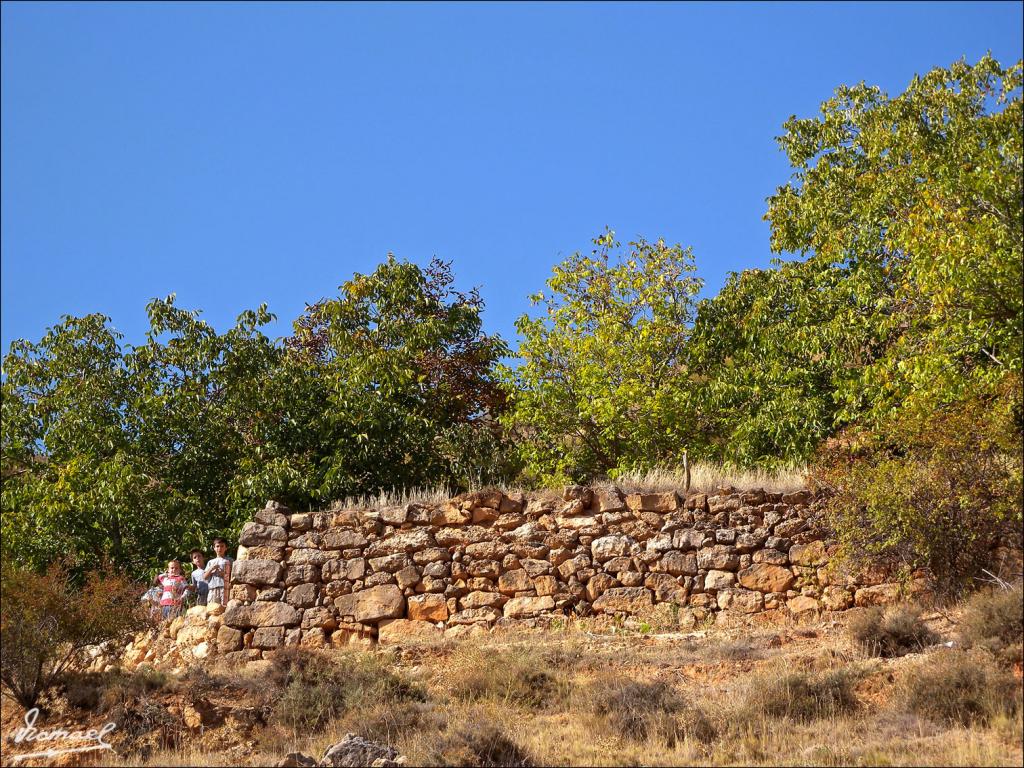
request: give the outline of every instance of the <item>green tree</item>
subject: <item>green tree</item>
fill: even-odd
[[[742,467],[772,467],[805,463],[814,453],[821,440],[834,432],[837,409],[834,393],[849,369],[840,364],[840,346],[853,340],[845,327],[839,335],[831,320],[851,299],[845,268],[833,267],[818,273],[800,262],[776,262],[774,269],[750,270],[730,275],[720,293],[699,303],[688,355],[690,391],[696,420],[694,450],[699,456]]]
[[[967,576],[999,533],[1001,521],[1021,518],[1019,495],[1022,427],[1021,389],[1022,337],[1022,63],[1006,69],[987,56],[972,66],[962,61],[915,78],[905,92],[893,98],[866,84],[839,88],[815,119],[791,119],[780,142],[795,169],[792,180],[768,200],[773,250],[799,252],[804,258],[799,271],[819,276],[839,271],[844,279],[828,300],[832,317],[816,327],[832,347],[837,427],[846,429],[822,457],[821,479],[836,492],[833,508],[851,550],[898,557],[907,564],[930,564],[948,584]],[[957,414],[972,413],[971,436],[950,436],[949,429],[967,427]],[[958,538],[969,555],[953,558],[945,545]]]
[[[768,200],[773,250],[800,252],[815,273],[842,268],[850,299],[834,314],[830,335],[865,339],[862,358],[855,359],[856,349],[845,349],[843,362],[857,373],[843,380],[840,394],[844,422],[863,416],[881,424],[894,410],[913,409],[926,412],[982,388],[991,389],[1007,374],[1022,370],[1022,263],[1021,62],[1007,70],[987,56],[972,67],[963,62],[915,78],[904,93],[891,99],[874,86],[840,87],[833,98],[823,104],[818,118],[788,120],[780,142],[795,170],[791,181]]]
[[[256,329],[271,319],[264,309],[244,313],[232,330],[220,336],[194,314],[178,309],[171,297],[149,303],[150,329],[146,345],[124,349],[105,316],[66,317],[37,343],[16,341],[4,361],[2,440],[4,474],[2,493],[4,554],[37,567],[71,554],[81,567],[106,559],[134,573],[204,541],[211,532],[225,531],[240,522],[224,501],[245,441],[244,415],[256,413],[246,384],[251,376],[265,376],[277,356],[272,343]]]
[[[545,309],[539,317],[521,316],[516,325],[521,337],[519,366],[502,368],[503,381],[512,403],[504,422],[512,429],[528,470],[542,481],[584,480],[602,474],[679,461],[690,433],[685,389],[676,385],[685,374],[685,352],[700,280],[694,276],[693,255],[689,248],[641,239],[622,248],[610,230],[595,239],[592,254],[575,253],[555,268],[547,289],[531,297],[532,303]]]
[[[506,400],[494,377],[494,366],[508,349],[500,337],[482,333],[482,302],[477,291],[456,291],[450,264],[435,258],[426,269],[390,256],[372,275],[357,275],[340,287],[340,296],[313,305],[294,323],[279,381],[303,394],[300,404],[304,435],[294,434],[287,460],[302,468],[296,473],[305,478],[304,494],[321,502],[350,494],[439,483],[453,485],[493,481],[510,471],[496,419]]]

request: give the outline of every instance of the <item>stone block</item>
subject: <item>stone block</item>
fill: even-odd
[[[552,611],[555,606],[553,598],[549,596],[543,596],[541,597],[519,597],[509,600],[504,606],[503,615],[508,618],[522,618],[535,616],[547,611]]]
[[[591,553],[595,561],[602,562],[618,557],[627,556],[631,553],[635,541],[629,537],[619,534],[612,534],[595,539],[591,544]]]
[[[763,610],[763,597],[761,593],[744,589],[727,589],[717,592],[717,604],[720,609],[741,613],[755,613]]]
[[[615,587],[605,591],[593,604],[593,609],[598,612],[605,613],[627,613],[634,614],[639,613],[653,605],[653,593],[645,587]]]
[[[739,555],[732,546],[718,544],[712,547],[701,549],[697,554],[697,565],[702,570],[716,570],[735,571],[739,566]]]
[[[422,594],[408,598],[407,608],[408,618],[414,621],[429,621],[434,622],[443,621],[448,618],[449,612],[446,599],[441,594]]]
[[[394,584],[376,586],[335,598],[335,605],[339,614],[343,617],[351,616],[358,622],[369,623],[388,618],[401,618],[405,610],[405,598],[400,588]]]
[[[768,563],[755,563],[751,567],[740,572],[739,581],[742,586],[762,593],[785,592],[795,583],[796,577],[788,568]]]
[[[521,568],[501,574],[498,578],[498,591],[507,595],[513,595],[517,592],[527,590],[532,588],[532,582],[526,570]]]
[[[354,530],[343,528],[332,528],[323,532],[322,537],[322,547],[329,550],[344,549],[357,549],[366,546],[367,540],[363,534]]]
[[[280,647],[284,644],[285,630],[283,626],[272,626],[270,627],[260,627],[255,630],[252,640],[251,647],[261,649],[274,649]]]
[[[710,591],[715,591],[729,588],[735,585],[736,581],[736,574],[728,571],[711,570],[704,576],[704,589]]]
[[[270,560],[260,560],[248,559],[235,562],[232,569],[231,578],[232,583],[274,586],[282,577],[282,569],[280,563]]]
[[[308,608],[313,607],[316,603],[318,595],[318,585],[311,583],[306,583],[288,588],[286,594],[286,602],[298,608]]]
[[[320,581],[320,567],[310,564],[290,565],[285,575],[285,586],[292,586],[305,583],[315,583]]]
[[[249,522],[244,525],[239,538],[239,544],[247,547],[271,545],[275,543],[282,545],[286,544],[288,539],[287,532],[284,527],[276,525],[265,525],[254,522]]]
[[[283,602],[260,602],[249,605],[239,605],[228,608],[224,615],[224,623],[229,626],[238,627],[292,626],[299,624],[301,619],[301,614],[295,607]]]
[[[378,640],[381,645],[396,645],[403,646],[439,643],[444,637],[444,629],[428,622],[403,619],[388,619],[380,622],[378,630]]]

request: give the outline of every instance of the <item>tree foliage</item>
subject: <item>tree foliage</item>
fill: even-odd
[[[680,459],[687,440],[685,394],[676,384],[686,375],[685,354],[700,280],[692,274],[695,270],[691,249],[640,239],[623,249],[610,230],[593,240],[595,247],[588,256],[577,252],[556,267],[547,283],[549,291],[531,296],[531,301],[545,310],[539,317],[521,316],[516,326],[522,338],[519,349],[520,365],[501,369],[512,406],[505,421],[514,431],[527,468],[540,480],[588,479],[598,474],[652,466]]]
[[[109,558],[120,567],[136,570],[203,541],[213,531],[223,531],[237,522],[223,501],[242,442],[240,416],[252,410],[245,376],[272,365],[276,352],[257,328],[271,319],[264,309],[243,313],[233,329],[220,335],[194,314],[175,307],[173,296],[148,304],[150,328],[145,345],[124,348],[106,316],[66,317],[37,343],[15,342],[4,361],[2,442],[4,473],[2,497],[4,550],[38,566],[70,553],[80,564]]]
[[[843,269],[850,294],[830,323],[834,339],[856,339],[860,345],[837,350],[854,374],[839,381],[842,421],[863,417],[880,424],[895,410],[912,409],[923,412],[999,383],[1007,373],[1022,370],[1022,194],[1021,63],[1006,70],[988,56],[972,67],[963,62],[915,78],[904,93],[891,99],[874,86],[841,87],[822,107],[820,118],[789,119],[780,142],[794,167],[793,179],[768,200],[773,250],[803,253],[809,271],[820,274]]]
[[[505,400],[492,372],[497,359],[508,351],[501,339],[481,332],[482,302],[476,292],[456,292],[449,264],[436,260],[426,269],[391,257],[370,276],[357,275],[341,287],[341,296],[309,306],[284,344],[275,344],[259,330],[274,318],[265,307],[242,313],[232,329],[219,334],[196,313],[177,308],[172,297],[150,302],[147,343],[126,347],[106,316],[66,317],[37,343],[17,341],[4,361],[2,443],[4,473],[2,495],[4,552],[39,568],[65,554],[74,554],[80,566],[106,559],[134,573],[235,530],[269,497],[297,505],[322,505],[347,496],[425,484],[463,485],[514,470],[495,418]]]
[[[838,493],[834,509],[852,550],[871,542],[875,552],[900,553],[909,562],[928,565],[951,584],[975,571],[1001,520],[1020,519],[1021,416],[1022,312],[1022,63],[1005,70],[989,56],[972,66],[961,62],[914,79],[904,93],[892,98],[869,86],[840,87],[814,120],[791,118],[780,141],[795,169],[793,179],[768,200],[773,249],[800,252],[805,258],[798,271],[819,276],[838,270],[844,277],[830,319],[819,326],[835,358],[836,426],[843,434],[823,455],[821,478]]]
[[[456,291],[450,265],[436,259],[426,268],[390,257],[370,275],[355,275],[332,297],[308,306],[282,344],[271,342],[260,330],[271,318],[265,307],[242,314],[224,335],[168,299],[151,303],[148,342],[125,349],[105,317],[66,318],[37,343],[16,342],[3,362],[3,550],[39,566],[67,551],[136,570],[217,532],[229,532],[268,497],[303,507],[384,489],[439,484],[463,486],[519,476],[523,482],[573,481],[679,463],[685,454],[749,468],[817,462],[819,481],[834,492],[836,522],[851,549],[940,568],[956,577],[976,567],[998,526],[1021,515],[1017,500],[1022,473],[1024,324],[1022,202],[1022,62],[1007,69],[987,57],[926,73],[895,98],[865,84],[839,87],[815,117],[789,119],[779,140],[794,172],[767,201],[774,266],[732,275],[718,295],[696,303],[701,286],[690,249],[641,238],[622,247],[609,230],[555,267],[545,290],[530,298],[540,313],[519,317],[519,359],[499,364],[510,352],[499,337],[484,333],[479,293]]]
[[[477,291],[456,291],[450,264],[435,258],[426,269],[390,256],[372,275],[358,275],[341,286],[339,297],[315,303],[295,322],[293,335],[288,339],[281,379],[307,395],[296,406],[304,412],[302,435],[293,435],[303,450],[291,454],[303,462],[306,496],[319,499],[341,498],[347,494],[432,484],[464,485],[471,481],[488,481],[507,470],[497,420],[505,399],[493,372],[498,359],[509,352],[502,338],[482,332],[482,302]]]

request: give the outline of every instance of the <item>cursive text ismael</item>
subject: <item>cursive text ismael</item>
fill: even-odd
[[[96,742],[88,749],[112,749],[111,745],[103,739],[117,727],[115,723],[108,722],[98,729],[92,729],[81,731],[72,731],[61,728],[47,730],[36,728],[35,724],[39,714],[39,708],[32,708],[25,713],[25,725],[17,730],[13,739],[14,743],[31,742]],[[57,749],[53,751],[83,751],[79,749],[65,750]]]

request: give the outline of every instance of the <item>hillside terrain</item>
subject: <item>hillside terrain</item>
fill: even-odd
[[[411,765],[687,765],[694,764],[883,765],[958,764],[1019,765],[1022,760],[1019,644],[1008,651],[976,640],[970,610],[955,606],[922,614],[890,607],[886,629],[871,609],[856,609],[815,621],[738,619],[734,626],[709,626],[688,631],[607,617],[554,622],[543,629],[499,629],[454,641],[326,650],[281,649],[265,660],[238,665],[209,661],[174,670],[151,664],[74,675],[50,702],[47,726],[77,730],[117,722],[111,737],[116,765],[275,765],[294,751],[317,758],[349,732],[395,748]],[[67,754],[47,761],[17,760],[30,749],[5,738],[3,765],[86,765],[100,757]],[[13,734],[23,713],[4,701],[3,733]],[[1019,591],[985,597],[1005,607],[1021,597]]]

